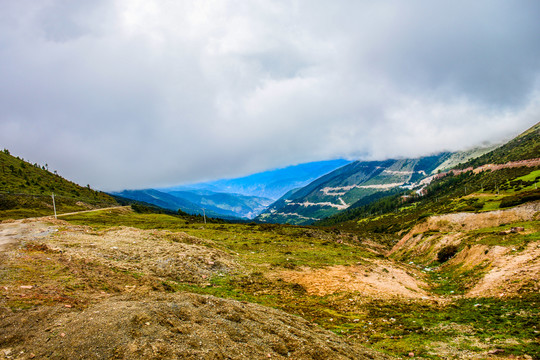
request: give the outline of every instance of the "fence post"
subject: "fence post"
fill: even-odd
[[[54,193],[52,193],[53,206],[54,212],[54,216],[56,220],[57,218],[55,203]]]

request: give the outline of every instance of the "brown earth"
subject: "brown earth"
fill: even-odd
[[[415,236],[429,231],[450,232],[460,232],[481,229],[481,228],[494,227],[509,223],[523,221],[528,221],[540,219],[540,201],[524,204],[511,209],[477,213],[469,213],[465,212],[432,216],[414,227],[396,244],[390,252],[390,256],[401,249],[411,247],[409,240]]]
[[[100,231],[93,231],[88,228],[77,226],[70,226],[61,230],[46,243],[54,250],[62,252],[65,256],[97,262],[119,270],[150,275],[165,280],[179,281],[196,284],[206,283],[209,277],[220,274],[225,274],[236,268],[237,264],[231,255],[223,251],[210,247],[214,243],[209,240],[193,237],[181,232],[176,232],[152,230],[143,230],[126,227],[121,227]]]
[[[122,227],[101,231],[56,220],[53,225],[34,220],[0,223],[0,238],[3,244],[0,254],[0,359],[161,359],[165,358],[200,359],[330,359],[387,359],[391,357],[364,349],[301,318],[264,306],[183,292],[166,293],[172,290],[168,284],[178,282],[205,285],[209,277],[243,270],[235,261],[234,255],[215,248],[213,242],[184,234],[166,231],[144,230]]]
[[[443,248],[450,245],[460,246],[464,241],[466,245],[451,259],[441,266],[441,270],[450,269],[460,272],[474,270],[477,280],[471,279],[471,286],[465,294],[469,297],[500,296],[511,296],[518,295],[523,291],[531,291],[536,292],[540,290],[540,241],[530,241],[523,247],[512,245],[490,245],[474,243],[475,239],[480,239],[487,234],[476,234],[471,238],[469,232],[480,229],[500,226],[508,223],[538,220],[540,216],[540,202],[532,202],[511,209],[481,213],[464,213],[448,214],[430,217],[423,223],[416,226],[395,245],[390,253],[394,259],[413,259],[420,264],[428,265],[437,259],[437,253]],[[533,235],[534,230],[523,229],[523,234]],[[500,244],[504,244],[504,235],[496,235],[501,236]]]
[[[1,342],[0,359],[27,359],[36,358],[59,359],[281,359],[389,359],[389,357],[348,344],[336,335],[302,319],[271,308],[253,304],[187,293],[180,293],[172,295],[155,296],[144,300],[127,297],[116,297],[100,302],[81,311],[59,307],[43,307],[22,313],[0,308],[0,329]]]
[[[432,298],[425,289],[429,287],[423,279],[425,275],[414,269],[401,265],[389,260],[373,259],[354,266],[334,266],[321,269],[304,268],[298,272],[292,270],[275,272],[267,275],[271,278],[276,278],[301,285],[309,294],[320,296],[341,292],[359,292],[362,296],[387,299],[395,297],[414,298]]]
[[[529,243],[525,249],[518,252],[512,249],[497,247],[493,251],[493,260],[489,270],[485,275],[466,295],[470,297],[493,296],[503,296],[517,294],[525,288],[529,291],[534,292],[540,292],[540,241]]]

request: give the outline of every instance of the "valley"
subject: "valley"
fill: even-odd
[[[9,192],[1,193],[0,256],[0,359],[97,359],[108,358],[131,359],[307,359],[536,359],[540,357],[538,318],[540,298],[540,171],[536,151],[540,133],[538,125],[499,148],[447,170],[429,175],[452,155],[368,163],[354,162],[325,175],[300,190],[291,190],[277,203],[294,204],[295,212],[283,212],[305,220],[314,215],[308,226],[248,221],[232,221],[161,208],[141,197],[133,200],[80,187],[38,166],[30,167],[5,153],[1,160],[14,166],[4,166]],[[315,222],[315,214],[300,211],[325,202],[336,212]],[[60,194],[58,220],[51,216],[49,189]],[[365,195],[353,205],[346,202],[355,192],[382,190]],[[507,161],[495,162],[493,153],[504,153]],[[39,187],[34,179],[51,179]],[[143,196],[163,196],[148,190]]]

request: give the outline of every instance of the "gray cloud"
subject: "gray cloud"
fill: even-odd
[[[255,3],[229,0],[165,2],[123,0],[91,2],[52,0],[37,3],[21,0],[3,2],[0,24],[0,145],[34,162],[47,163],[71,180],[108,190],[168,185],[240,175],[295,163],[341,157],[373,159],[401,156],[416,156],[443,150],[455,150],[487,141],[496,141],[509,137],[537,122],[540,114],[540,52],[538,15],[540,7],[536,1],[429,2],[309,1],[264,1]]]

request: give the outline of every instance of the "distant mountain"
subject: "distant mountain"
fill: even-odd
[[[451,163],[455,166],[449,171],[424,179],[421,196],[413,196],[412,191],[405,195],[389,193],[376,199],[365,198],[352,205],[347,209],[317,222],[313,225],[336,226],[354,231],[385,233],[396,233],[404,229],[408,231],[421,218],[436,214],[438,215],[459,212],[474,212],[479,213],[508,208],[529,202],[534,202],[540,200],[540,147],[540,122],[526,131],[500,146],[487,152],[469,160],[462,154],[455,154],[448,158],[435,172]],[[501,218],[499,214],[492,218]],[[465,170],[473,167],[473,171]]]
[[[142,190],[125,190],[121,192],[116,192],[111,194],[130,199],[151,204],[167,209],[175,211],[180,210],[189,214],[205,214],[210,217],[225,218],[223,219],[253,218],[257,215],[273,201],[269,199],[245,196],[236,194],[216,193],[206,190],[202,190],[190,192],[186,191],[177,191],[169,193],[162,192],[154,189],[146,189]]]
[[[351,162],[340,158],[339,160],[333,160],[307,163],[259,173],[240,178],[220,180],[181,186],[159,189],[161,191],[169,193],[176,191],[182,191],[207,190],[216,193],[226,193],[246,195],[272,199],[274,200],[279,198],[292,189],[303,187],[321,176],[330,172]]]
[[[152,189],[144,189],[142,190],[126,190],[119,192],[112,192],[111,194],[120,196],[125,198],[147,203],[152,204],[165,209],[176,211],[180,209],[185,212],[192,214],[199,214],[203,210],[195,204],[183,199],[179,199],[169,194]]]
[[[188,200],[203,208],[212,210],[217,213],[225,215],[251,219],[255,217],[273,202],[273,200],[266,198],[236,194],[214,192],[207,190],[194,190],[192,191],[172,191],[169,194],[179,198]]]
[[[273,204],[256,219],[267,222],[299,224],[309,224],[348,208],[353,204],[366,197],[379,198],[373,194],[386,193],[393,193],[397,190],[405,190],[429,175],[441,164],[453,155],[448,152],[416,159],[387,160],[383,161],[356,161],[344,166],[281,198]]]

